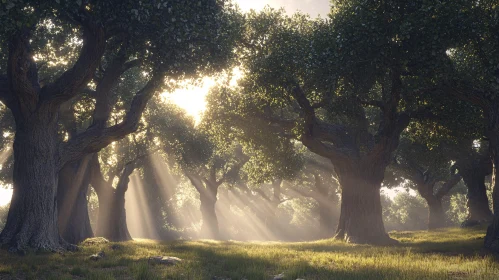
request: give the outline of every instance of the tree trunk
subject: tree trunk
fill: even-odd
[[[489,207],[489,201],[486,193],[485,178],[486,174],[484,174],[478,168],[474,167],[472,170],[468,170],[462,173],[463,179],[466,185],[468,190],[467,195],[467,206],[469,211],[468,216],[466,220],[463,224],[463,226],[470,225],[474,225],[478,223],[489,222],[493,219],[493,215]]]
[[[386,245],[396,243],[396,241],[390,238],[386,232],[383,221],[380,197],[380,187],[381,182],[378,180],[361,178],[358,176],[355,178],[349,174],[345,174],[336,170],[342,191],[341,196],[341,212],[339,222],[336,233],[336,238],[343,239],[348,242],[363,244],[369,244]]]
[[[98,192],[99,208],[96,235],[107,239],[114,242],[119,242],[133,240],[128,230],[126,219],[125,198],[125,192],[115,190],[112,187],[102,192]]]
[[[486,115],[488,123],[487,135],[489,139],[489,144],[490,154],[493,166],[492,175],[493,197],[493,211],[494,211],[492,223],[488,227],[484,242],[484,247],[496,253],[499,252],[499,183],[498,179],[499,173],[499,103],[494,105],[495,110],[489,111],[489,115]]]
[[[58,214],[59,230],[62,237],[67,241],[71,243],[76,244],[88,238],[93,237],[93,232],[90,224],[90,220],[88,212],[88,207],[87,194],[90,181],[89,162],[89,156],[77,162],[67,164],[59,173],[59,179],[57,199],[58,201]]]
[[[206,193],[200,193],[200,209],[202,216],[202,226],[201,230],[208,238],[215,239],[219,239],[220,237],[219,226],[215,208],[217,200],[217,195],[216,191],[212,192],[206,189]]]
[[[57,123],[55,119],[45,121],[48,117],[44,116],[40,117],[40,112],[32,116],[32,120],[20,124],[16,122],[16,133],[14,143],[13,195],[5,227],[0,236],[0,245],[6,246],[12,251],[23,251],[28,247],[37,250],[59,251],[64,249],[66,244],[59,235],[57,217],[57,202],[56,197],[58,180],[57,176],[58,170],[56,158],[57,146]]]
[[[446,226],[446,218],[442,205],[442,201],[435,198],[427,200],[427,201],[429,209],[428,224],[428,229],[431,230],[441,228]]]
[[[125,200],[125,194],[128,188],[129,176],[133,171],[132,166],[126,166],[121,175],[116,189],[112,187],[111,183],[105,181],[102,175],[99,164],[97,154],[94,154],[91,160],[91,182],[97,194],[99,203],[99,208],[96,233],[96,236],[103,237],[111,241],[116,242],[133,240],[128,230],[126,219]]]

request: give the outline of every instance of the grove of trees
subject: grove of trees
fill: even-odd
[[[390,230],[436,229],[449,226],[489,225],[483,246],[499,253],[499,99],[499,6],[496,1],[440,0],[394,1],[332,0],[328,18],[315,18],[299,13],[291,15],[271,8],[243,13],[230,0],[72,1],[5,0],[0,3],[0,185],[14,190],[8,210],[0,207],[0,246],[14,253],[29,250],[65,251],[77,249],[77,244],[96,235],[114,241],[129,241],[139,219],[147,230],[141,237],[164,239],[186,238],[288,240],[335,238],[354,243],[385,245],[398,243],[386,233]],[[206,108],[198,122],[164,96],[188,83],[198,83],[206,76],[217,82],[206,97]],[[131,202],[140,204],[130,212]]]

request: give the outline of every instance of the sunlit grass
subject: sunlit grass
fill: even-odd
[[[499,261],[482,251],[484,228],[479,229],[448,229],[432,232],[421,231],[415,232],[392,232],[391,236],[401,241],[400,245],[388,247],[375,247],[363,245],[352,245],[330,239],[313,242],[295,243],[263,242],[220,242],[207,240],[193,241],[179,241],[165,243],[142,239],[122,244],[122,249],[113,251],[108,244],[83,245],[78,253],[36,255],[32,254],[23,257],[9,254],[5,251],[0,251],[0,279],[147,279],[272,279],[273,275],[284,273],[287,279],[474,279],[499,279]],[[175,256],[185,260],[176,266],[162,266],[148,263],[147,258],[154,255]],[[101,250],[106,252],[106,258],[99,261],[91,261],[87,257]]]

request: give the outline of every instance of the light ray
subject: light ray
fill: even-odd
[[[159,235],[155,226],[154,221],[150,212],[145,194],[144,187],[139,175],[137,173],[133,173],[130,177],[130,181],[128,190],[126,193],[126,209],[128,229],[132,237],[156,239],[159,239]]]

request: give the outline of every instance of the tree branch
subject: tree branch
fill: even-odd
[[[197,178],[198,177],[188,173],[185,173],[186,177],[189,179],[191,183],[196,189],[199,193],[202,193],[206,191],[203,187],[199,186],[199,183],[203,184],[202,183],[201,179]]]
[[[78,159],[82,156],[89,153],[97,152],[111,143],[121,139],[127,135],[134,132],[138,127],[141,116],[146,107],[148,101],[160,87],[163,78],[161,74],[156,74],[151,79],[133,98],[130,108],[122,122],[107,128],[103,128],[95,125],[91,126],[84,132],[76,136],[64,144],[60,145],[59,154],[59,166],[62,167],[65,163],[73,161]]]
[[[125,67],[126,61],[126,47],[122,47],[120,50],[120,54],[114,59],[106,70],[103,77],[100,80],[97,85],[94,96],[96,100],[95,108],[93,112],[92,119],[92,125],[100,128],[104,128],[111,114],[113,102],[112,101],[112,90],[118,82],[121,75],[130,68]]]
[[[83,88],[90,82],[101,59],[104,53],[106,45],[105,33],[103,28],[89,25],[83,25],[83,46],[80,52],[79,57],[71,69],[68,70],[64,73],[54,82],[43,87],[41,93],[43,98],[56,105],[60,104],[68,100],[77,94],[80,94]]]
[[[325,124],[322,124],[322,127],[317,127],[318,121],[316,117],[314,108],[311,105],[305,94],[299,85],[297,85],[292,89],[291,94],[297,102],[302,110],[304,123],[304,129],[300,139],[303,144],[313,152],[329,159],[335,162],[347,161],[351,160],[348,154],[349,151],[346,153],[338,148],[321,142],[319,136],[324,139],[328,139],[333,140],[333,134],[328,135]]]
[[[30,32],[28,29],[24,29],[24,30],[15,35],[9,43],[9,52],[7,66],[7,73],[8,85],[7,89],[11,91],[11,97],[17,98],[18,106],[11,102],[6,103],[15,115],[20,116],[28,116],[37,108],[39,99],[39,87],[37,69],[31,53],[29,40]],[[13,100],[13,98],[9,98],[9,100]]]
[[[458,184],[461,179],[461,175],[459,174],[455,174],[451,176],[450,179],[445,182],[440,189],[436,192],[435,197],[440,200],[444,196],[449,193],[449,192],[454,186]]]
[[[101,166],[98,157],[97,153],[95,153],[90,160],[90,169],[91,167],[90,174],[90,183],[98,195],[98,196],[102,196],[105,192],[108,192],[112,190],[112,186],[111,185],[112,181],[107,181],[105,180],[101,170]]]

